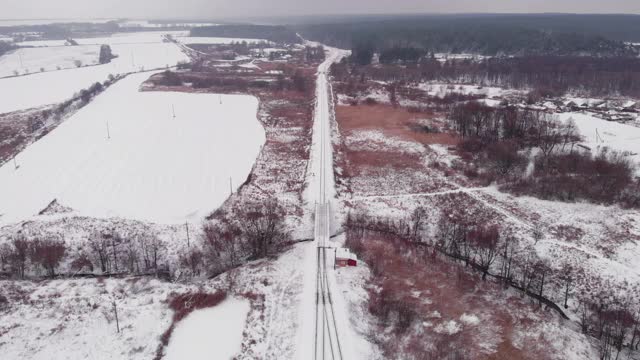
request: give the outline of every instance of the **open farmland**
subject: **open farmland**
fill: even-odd
[[[75,68],[82,65],[94,65],[98,64],[100,47],[96,45],[90,45],[86,46],[64,46],[40,48],[24,48],[16,50],[4,56],[0,57],[0,77],[4,77],[41,72]]]
[[[187,61],[188,57],[174,43],[162,42],[162,32],[154,33],[133,33],[129,36],[122,35],[105,38],[97,38],[77,39],[78,43],[88,45],[96,45],[107,44],[111,46],[113,54],[119,56],[107,64],[74,68],[58,71],[54,71],[10,78],[0,79],[0,96],[3,100],[0,104],[0,113],[17,111],[65,101],[81,90],[87,88],[96,82],[103,82],[111,75],[116,75],[145,70],[174,66],[181,61]],[[1,71],[10,72],[15,69],[6,63]],[[48,47],[36,50],[55,53]]]
[[[19,169],[10,162],[0,169],[2,223],[21,220],[36,214],[54,199],[84,215],[103,217],[113,216],[161,222],[177,222],[202,217],[223,202],[229,194],[229,179],[239,186],[246,178],[264,140],[264,132],[256,119],[257,99],[246,96],[220,96],[201,94],[138,92],[139,86],[150,74],[143,73],[130,76],[119,82],[48,135],[36,142],[18,155]]]

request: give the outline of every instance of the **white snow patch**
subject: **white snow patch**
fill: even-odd
[[[589,147],[594,151],[607,147],[617,151],[626,152],[634,162],[640,161],[640,128],[633,126],[605,120],[596,117],[589,113],[570,112],[558,114],[558,119],[565,122],[573,119],[581,135],[585,138],[584,144]]]
[[[20,74],[31,73],[37,73],[43,71],[50,71],[62,69],[77,68],[77,62],[82,65],[93,65],[98,63],[99,59],[99,46],[93,45],[85,46],[66,46],[35,48],[22,48],[0,57],[0,77],[12,76],[17,75],[13,72]]]
[[[349,135],[346,139],[347,146],[353,149],[376,151],[376,150],[380,150],[381,143],[386,149],[396,151],[421,154],[424,152],[424,148],[422,144],[416,142],[404,140],[388,136],[377,130],[362,130],[360,131],[356,131]]]
[[[501,97],[513,93],[519,93],[522,91],[504,89],[499,87],[485,87],[476,85],[454,84],[430,83],[420,83],[417,88],[426,92],[431,96],[443,97],[451,93],[458,93],[468,95],[483,95],[490,99],[496,97]]]
[[[463,313],[460,318],[460,321],[465,324],[468,325],[477,325],[480,323],[480,319],[476,316],[472,314],[469,314]]]
[[[434,328],[434,332],[452,335],[457,333],[462,330],[462,326],[457,322],[454,320],[450,320],[441,323]]]
[[[178,323],[172,334],[166,353],[165,359],[170,360],[188,359],[193,360],[226,360],[232,358],[241,351],[244,325],[250,308],[249,302],[245,300],[229,299],[214,307],[198,310],[190,314],[184,319]]]

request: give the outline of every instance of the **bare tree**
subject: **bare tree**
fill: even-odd
[[[562,268],[560,274],[560,278],[564,284],[564,308],[568,310],[568,299],[573,283],[573,269],[570,264],[566,263]]]
[[[130,273],[140,273],[139,258],[139,252],[135,242],[130,240],[125,242],[125,246],[124,255],[127,268]]]
[[[47,239],[43,240],[37,240],[32,243],[31,258],[33,263],[38,264],[45,269],[49,277],[55,277],[55,270],[59,265],[65,254],[66,248],[64,241],[62,241],[51,239]]]
[[[240,215],[242,230],[243,234],[247,241],[252,257],[257,258],[265,257],[271,254],[281,245],[289,239],[289,235],[284,224],[284,209],[274,200],[270,200],[265,203],[256,203],[247,205]]]
[[[498,245],[500,237],[499,229],[496,225],[488,227],[480,227],[471,232],[469,236],[469,239],[474,249],[475,256],[474,257],[476,264],[479,266],[483,273],[482,279],[485,280],[490,268],[497,256],[498,252]]]
[[[100,266],[102,273],[106,273],[110,271],[111,268],[109,256],[109,245],[108,238],[104,234],[96,232],[92,235],[89,241],[89,245],[92,251],[100,264]]]
[[[424,225],[428,219],[427,211],[422,207],[417,207],[412,213],[410,218],[411,228],[411,236],[417,240],[422,229]]]
[[[9,244],[5,243],[1,245],[0,246],[0,271],[5,271],[10,265],[10,260],[12,252],[11,246]]]
[[[9,258],[13,272],[17,274],[20,278],[24,278],[25,276],[26,269],[29,252],[30,242],[23,236],[25,235],[20,234],[15,237],[12,241],[13,248]]]
[[[538,120],[537,135],[537,144],[541,151],[544,160],[546,160],[556,147],[563,142],[564,137],[562,133],[558,122],[544,115]]]
[[[203,262],[203,254],[201,250],[195,247],[191,247],[186,250],[186,252],[180,255],[180,263],[183,267],[187,267],[190,271],[193,276],[196,276],[200,274],[200,269]]]
[[[237,266],[240,262],[242,256],[243,240],[240,229],[235,225],[226,221],[221,221],[217,223],[210,222],[203,225],[202,240],[204,250],[204,255],[208,263],[209,268],[214,272],[222,271],[225,269]]]

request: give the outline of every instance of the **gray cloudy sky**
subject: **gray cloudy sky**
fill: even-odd
[[[94,18],[117,17],[168,18],[210,18],[254,16],[365,13],[449,12],[564,12],[587,13],[640,13],[640,0],[170,0],[0,0],[0,18],[8,19],[27,18]]]

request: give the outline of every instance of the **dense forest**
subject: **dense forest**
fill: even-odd
[[[298,43],[301,41],[294,31],[286,27],[282,26],[252,25],[218,25],[216,26],[198,27],[191,29],[191,36],[200,37],[219,37],[238,38],[263,39],[281,43]]]
[[[413,26],[417,23],[427,23],[440,26],[446,24],[455,26],[466,25],[495,25],[525,28],[555,32],[574,33],[579,33],[602,36],[608,39],[629,42],[640,42],[640,15],[620,14],[477,14],[403,15],[350,15],[314,16],[274,19],[274,23],[286,23],[295,24],[301,27],[312,25],[355,23],[384,23],[403,22]]]
[[[0,41],[0,56],[4,55],[6,53],[11,50],[15,48],[16,47],[12,44],[7,42],[4,42]]]
[[[635,97],[640,97],[640,59],[621,57],[606,58],[594,57],[528,56],[530,57],[500,57],[477,60],[465,59],[453,59],[441,61],[428,57],[422,59],[418,62],[403,66],[377,65],[359,66],[354,59],[333,66],[333,73],[338,79],[347,83],[356,83],[364,79],[369,79],[390,82],[410,82],[437,81],[467,83],[472,83],[480,85],[533,90],[532,94],[541,97],[561,96],[568,92],[578,93],[589,96],[600,96],[621,95]]]
[[[119,25],[114,21],[104,23],[61,23],[41,25],[0,26],[0,34],[8,35],[16,39],[16,41],[28,40],[30,33],[37,33],[42,34],[42,38],[47,39],[66,39],[71,37],[96,36],[116,32],[120,30]]]
[[[621,56],[632,56],[637,54],[637,50],[617,39],[632,39],[634,26],[640,27],[639,17],[621,17],[622,20],[632,19],[627,27],[629,36],[615,35],[605,37],[613,32],[612,24],[618,18],[601,15],[603,21],[608,25],[601,28],[600,23],[582,27],[580,25],[596,19],[578,16],[488,15],[459,15],[455,16],[426,16],[402,17],[354,22],[299,25],[294,28],[306,38],[339,47],[353,49],[355,57],[365,62],[369,53],[386,51],[395,48],[416,49],[421,52],[456,53],[473,53],[492,56],[501,55],[564,55]]]

